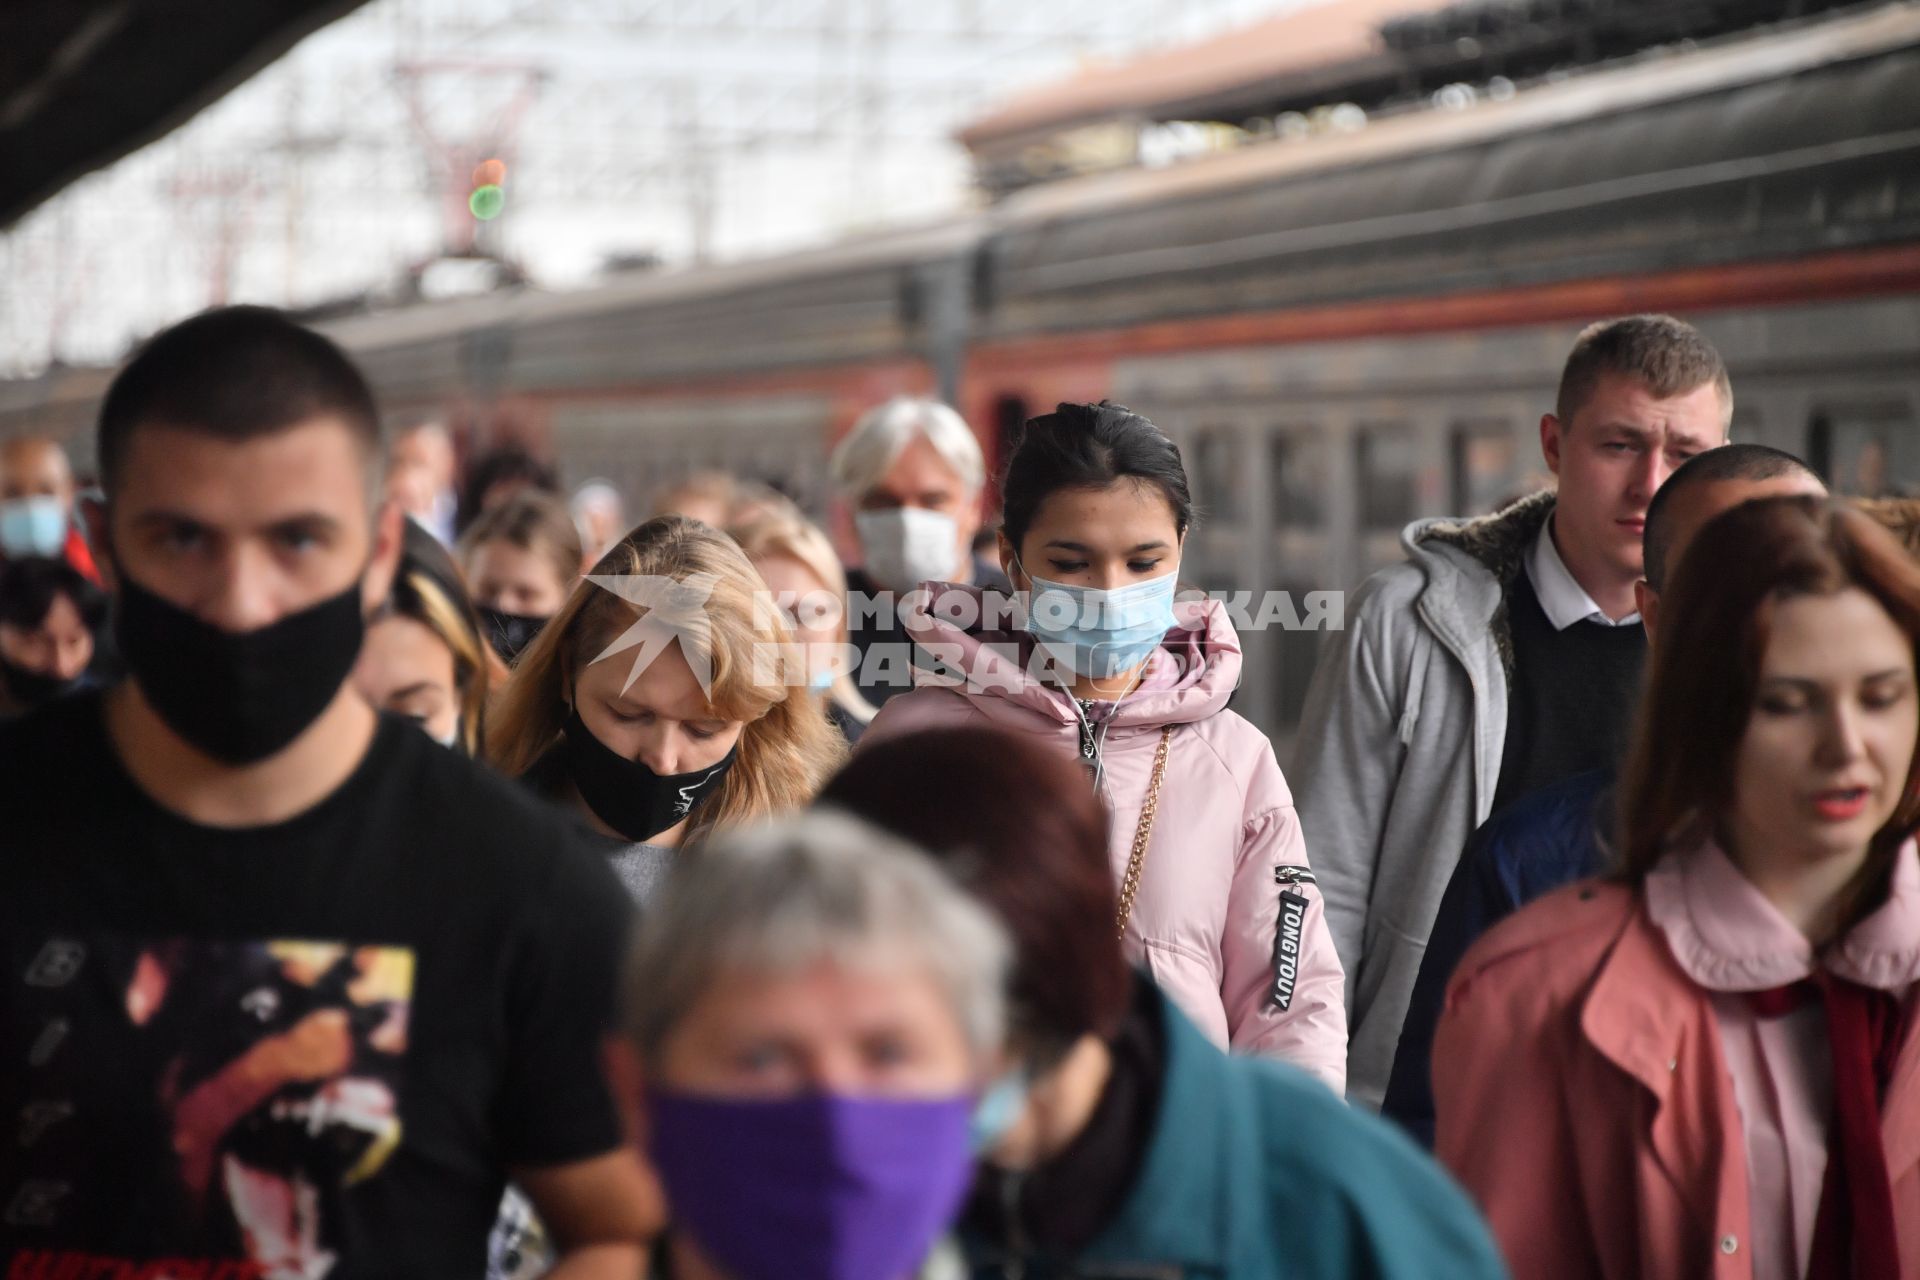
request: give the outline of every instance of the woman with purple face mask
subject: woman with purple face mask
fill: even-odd
[[[671,1224],[652,1272],[677,1280],[902,1280],[949,1271],[955,1262],[935,1247],[961,1205],[971,1177],[974,1114],[984,1088],[1000,1074],[1008,943],[999,925],[920,852],[849,817],[815,813],[783,824],[715,837],[697,857],[679,860],[643,922],[628,977],[627,1064],[638,1081],[644,1144],[667,1196]]]

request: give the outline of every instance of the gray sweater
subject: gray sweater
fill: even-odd
[[[609,856],[609,864],[637,905],[645,906],[659,887],[672,864],[676,849],[638,843],[615,849]]]

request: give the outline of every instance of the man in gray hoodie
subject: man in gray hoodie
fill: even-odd
[[[1332,634],[1309,693],[1290,779],[1339,956],[1348,975],[1350,1098],[1371,1108],[1380,1106],[1414,980],[1442,893],[1470,833],[1505,801],[1585,770],[1612,764],[1628,730],[1645,645],[1633,592],[1642,575],[1641,543],[1647,506],[1667,475],[1690,456],[1725,443],[1733,405],[1727,372],[1713,346],[1692,327],[1666,316],[1634,316],[1597,323],[1581,333],[1563,371],[1555,408],[1539,424],[1543,456],[1559,484],[1478,520],[1418,520],[1402,533],[1408,560],[1369,577],[1348,603],[1346,628]]]

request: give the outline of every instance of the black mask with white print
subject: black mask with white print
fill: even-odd
[[[659,775],[640,761],[626,759],[596,738],[580,718],[577,709],[570,708],[565,727],[564,758],[568,773],[590,810],[612,829],[632,841],[644,843],[678,825],[710,794],[717,789],[737,757],[737,746],[716,764],[678,775]]]

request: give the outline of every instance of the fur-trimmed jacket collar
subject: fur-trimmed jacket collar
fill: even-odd
[[[1503,585],[1511,583],[1520,572],[1541,529],[1554,509],[1556,498],[1554,490],[1542,490],[1517,499],[1490,515],[1467,518],[1439,518],[1416,522],[1405,532],[1410,551],[1423,542],[1440,542],[1455,546],[1485,565]]]
[[[1411,559],[1427,572],[1428,590],[1422,603],[1443,614],[1460,587],[1459,576],[1476,565],[1485,571],[1499,591],[1499,602],[1488,622],[1504,669],[1510,676],[1515,662],[1506,598],[1510,587],[1524,569],[1534,543],[1554,509],[1556,496],[1553,490],[1543,490],[1518,499],[1490,515],[1472,518],[1437,518],[1415,522],[1403,532],[1403,543]],[[1439,556],[1434,553],[1442,546],[1463,556]]]

